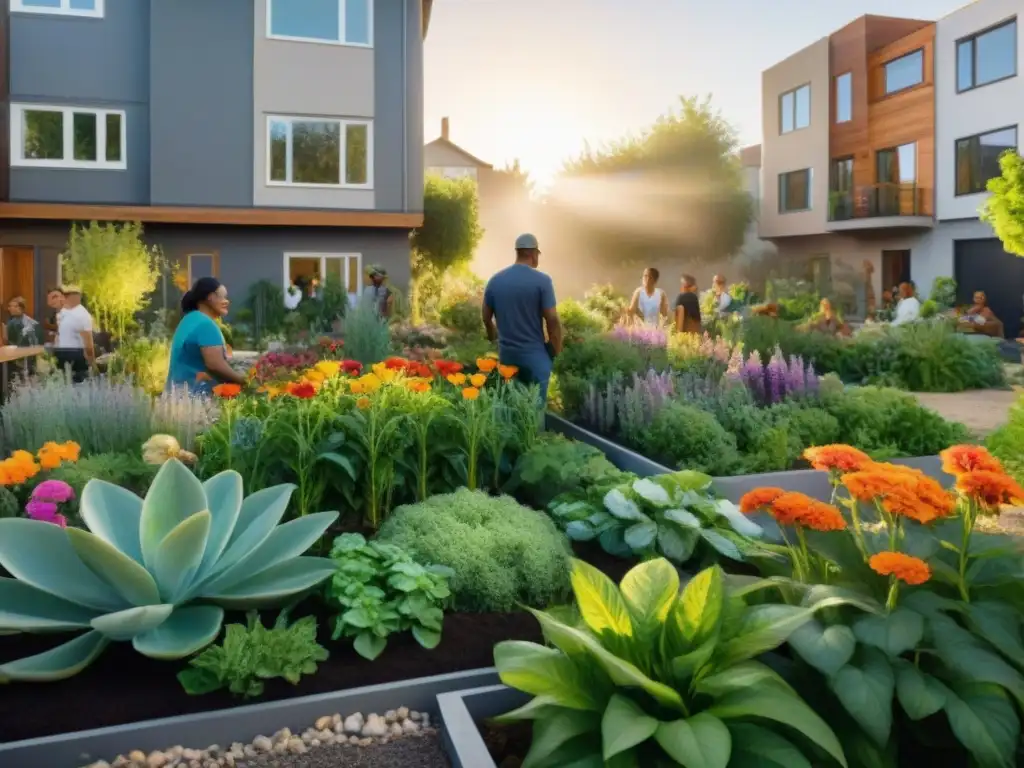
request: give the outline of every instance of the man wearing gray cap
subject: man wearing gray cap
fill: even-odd
[[[519,379],[528,384],[537,383],[540,387],[542,404],[546,403],[553,358],[562,351],[562,330],[556,308],[556,299],[551,278],[537,269],[540,253],[537,237],[524,233],[515,240],[516,262],[490,278],[485,289],[482,317],[488,337],[492,342],[497,337],[501,362],[519,367]],[[545,326],[548,340],[545,344]]]

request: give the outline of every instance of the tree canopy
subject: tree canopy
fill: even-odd
[[[989,180],[987,187],[991,195],[981,209],[981,218],[990,224],[1007,252],[1024,257],[1024,158],[1014,150],[1008,150],[1001,155],[1000,160],[1001,175]]]
[[[424,224],[412,234],[413,257],[412,262],[413,278],[419,278],[430,272],[440,274],[453,267],[470,262],[483,233],[479,220],[477,186],[474,180],[469,178],[452,179],[434,175],[428,175],[425,182],[424,199]]]

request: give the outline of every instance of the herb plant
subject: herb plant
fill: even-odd
[[[368,542],[361,534],[349,533],[335,538],[331,556],[337,565],[337,571],[327,587],[326,596],[329,604],[342,610],[333,619],[332,639],[353,637],[355,651],[368,660],[375,660],[384,649],[390,634],[409,630],[423,648],[434,649],[440,641],[443,619],[443,606],[451,594],[448,585],[451,570],[442,566],[422,566],[400,547],[376,541]]]
[[[546,435],[530,450],[520,456],[504,491],[515,495],[520,501],[536,508],[544,508],[556,497],[566,493],[585,491],[596,486],[608,488],[629,479],[629,475],[618,470],[599,449],[582,442],[571,440],[556,434]]]
[[[317,621],[310,615],[289,624],[287,611],[282,612],[271,629],[265,628],[256,611],[249,611],[246,625],[235,624],[227,625],[222,643],[210,646],[189,661],[189,667],[178,673],[178,678],[186,692],[191,695],[200,695],[227,688],[231,694],[247,698],[258,697],[264,692],[264,680],[282,678],[294,685],[299,683],[301,676],[315,674],[318,663],[327,660],[329,652],[317,642]]]

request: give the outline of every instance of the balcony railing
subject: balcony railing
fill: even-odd
[[[856,187],[849,191],[831,192],[829,200],[829,221],[844,221],[869,218],[911,216],[930,216],[926,202],[928,190],[912,184],[883,183]]]

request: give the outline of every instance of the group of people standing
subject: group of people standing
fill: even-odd
[[[701,301],[696,280],[692,275],[683,274],[680,281],[680,291],[673,302],[671,312],[667,294],[657,286],[660,276],[660,271],[652,266],[643,271],[641,285],[634,292],[626,311],[626,319],[631,322],[654,327],[663,325],[671,321],[677,332],[689,332],[700,333],[702,329]],[[726,279],[721,275],[715,275],[712,285],[713,305],[716,315],[728,312],[732,303],[732,298],[727,289]]]
[[[9,346],[30,347],[50,345],[59,366],[70,370],[74,381],[79,382],[84,380],[95,363],[94,329],[92,317],[82,302],[81,290],[73,285],[50,289],[47,294],[47,304],[50,310],[42,324],[28,315],[26,299],[20,296],[12,298],[7,305],[9,318],[3,329],[4,343]],[[34,360],[27,357],[27,368],[29,373],[34,372]]]

